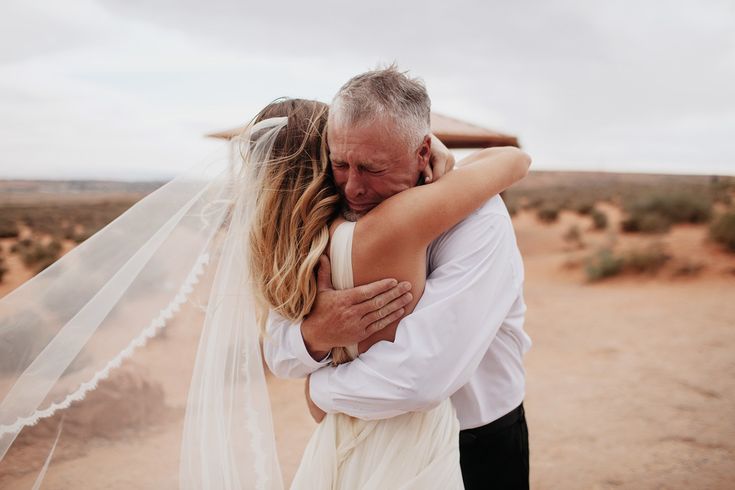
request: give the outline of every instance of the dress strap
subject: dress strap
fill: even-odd
[[[337,289],[346,289],[354,287],[354,282],[352,264],[352,246],[353,238],[356,222],[345,221],[337,226],[331,238],[330,249],[331,271],[333,286]],[[345,347],[353,359],[358,356],[358,347],[356,344]]]
[[[356,223],[354,222],[345,221],[337,226],[331,238],[330,250],[330,254],[332,277],[333,286],[337,289],[346,289],[354,287],[354,282],[352,264],[352,244],[354,231]]]

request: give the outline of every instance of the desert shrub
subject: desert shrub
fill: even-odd
[[[53,333],[47,333],[40,327],[44,319],[33,311],[29,309],[5,315],[0,320],[0,329],[3,333],[3,342],[0,342],[0,373],[17,372],[18,369],[27,367],[29,360],[34,358],[47,343]]]
[[[707,195],[700,195],[689,192],[661,192],[639,197],[628,201],[625,206],[628,216],[622,224],[624,231],[633,232],[660,232],[667,231],[673,223],[701,223],[710,220],[712,209],[712,201]]]
[[[705,267],[704,263],[685,260],[677,265],[673,271],[673,275],[677,277],[695,276],[699,274]]]
[[[623,268],[628,271],[636,273],[647,273],[652,274],[658,271],[672,257],[664,251],[662,244],[654,244],[642,249],[634,249],[627,252],[623,257]]]
[[[537,211],[537,215],[538,219],[544,223],[550,223],[554,222],[558,219],[559,213],[559,208],[555,206],[545,205]]]
[[[536,197],[529,197],[526,201],[526,206],[524,206],[528,209],[540,209],[545,203],[545,199],[542,197],[534,196]]]
[[[581,248],[585,247],[582,239],[582,235],[580,230],[577,225],[571,225],[568,229],[563,236],[563,239],[567,242],[571,244],[576,245]]]
[[[73,240],[76,234],[74,228],[70,226],[65,226],[60,230],[60,234],[63,239],[66,240]]]
[[[710,235],[712,239],[726,247],[730,252],[735,252],[735,210],[722,215],[713,222],[710,228]]]
[[[594,203],[590,201],[580,201],[576,203],[573,207],[574,211],[581,215],[588,215],[593,212],[594,208]]]
[[[31,246],[32,242],[33,241],[29,238],[25,238],[18,241],[17,241],[11,245],[10,250],[11,253],[18,253],[22,250]]]
[[[40,272],[58,259],[62,248],[61,244],[58,240],[53,240],[46,245],[37,241],[27,240],[18,242],[19,247],[18,251],[25,266],[34,268],[36,272]]]
[[[14,223],[22,223],[29,227],[35,234],[46,235],[58,235],[66,239],[76,240],[74,236],[74,225],[80,225],[91,233],[96,232],[121,214],[133,204],[135,200],[121,199],[119,200],[106,200],[91,202],[73,202],[43,203],[31,205],[10,205],[0,210],[0,219],[10,220]]]
[[[506,206],[506,207],[511,217],[518,213],[517,212],[519,208],[519,203],[518,199],[509,195],[507,190],[500,193],[500,196]]]
[[[93,235],[96,232],[84,230],[80,232],[78,232],[73,234],[72,240],[76,243],[78,244],[83,242]]]
[[[616,255],[610,248],[604,248],[586,260],[586,273],[589,281],[596,281],[624,273],[640,274],[644,273],[655,274],[672,258],[665,251],[662,245],[657,242],[644,248],[638,249],[632,249],[620,255]]]
[[[0,238],[13,238],[18,237],[19,233],[17,222],[9,218],[4,216],[0,216]]]
[[[593,208],[590,214],[593,222],[594,229],[599,230],[606,229],[608,225],[608,220],[607,215],[603,212],[595,208]]]
[[[728,205],[732,204],[732,196],[735,191],[735,177],[719,176],[714,176],[711,181],[710,190],[715,201]]]
[[[597,281],[620,274],[623,270],[624,262],[622,258],[616,256],[612,250],[606,248],[600,250],[595,254],[586,260],[585,269],[588,280],[593,281]]]
[[[670,219],[657,213],[639,213],[630,216],[621,222],[621,227],[624,232],[660,233],[668,231],[672,224]]]

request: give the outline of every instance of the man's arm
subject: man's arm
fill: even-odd
[[[311,374],[310,393],[314,403],[326,412],[339,412],[365,419],[388,418],[405,412],[429,409],[450,396],[467,382],[483,358],[497,331],[516,301],[520,298],[523,280],[523,271],[510,218],[487,204],[440,239],[436,266],[427,281],[424,293],[414,312],[399,323],[394,343],[380,342],[352,362],[336,367],[326,367]]]
[[[321,257],[318,275],[319,294],[312,310],[303,322],[293,322],[272,311],[269,313],[263,345],[263,352],[267,365],[276,376],[284,378],[301,378],[328,364],[330,360],[329,353],[332,347],[346,346],[357,343],[390,324],[403,315],[403,307],[410,302],[410,283],[387,279],[343,291],[333,290],[330,265],[327,257]]]
[[[266,363],[273,374],[280,378],[302,378],[323,366],[328,365],[331,360],[329,353],[315,359],[306,348],[301,332],[301,322],[293,322],[283,317],[274,311],[270,311],[266,327],[266,334],[263,339],[263,353]]]

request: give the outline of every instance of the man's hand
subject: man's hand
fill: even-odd
[[[333,347],[341,347],[356,344],[401,318],[405,311],[404,307],[412,301],[411,284],[407,282],[398,283],[395,279],[386,279],[350,289],[342,290],[334,290],[331,280],[331,266],[327,256],[321,256],[318,274],[318,294],[312,310],[302,323],[301,330],[305,345],[311,356],[316,360],[324,358]]]
[[[312,400],[310,396],[310,375],[307,375],[305,383],[305,395],[308,408],[311,415],[315,422],[319,423],[323,420],[326,415],[326,413],[317,406]]]
[[[439,179],[454,168],[455,164],[455,158],[449,149],[433,134],[431,134],[431,156],[429,164],[424,169],[423,173],[425,183],[430,183]]]

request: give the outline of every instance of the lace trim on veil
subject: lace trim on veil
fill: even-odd
[[[268,453],[265,448],[265,443],[262,430],[259,424],[259,420],[256,409],[250,396],[246,396],[245,411],[248,420],[247,425],[248,430],[251,435],[250,445],[254,455],[254,467],[256,475],[256,489],[261,490],[265,490],[269,488],[270,479],[268,473],[266,465]],[[245,378],[245,393],[252,394],[252,384],[246,363],[241,366],[241,372]],[[247,357],[247,352],[244,352],[242,356]]]
[[[204,252],[198,258],[195,264],[176,295],[170,303],[160,311],[156,318],[131,341],[126,348],[120,352],[106,364],[104,368],[96,372],[90,380],[81,384],[76,390],[69,394],[60,402],[54,402],[46,408],[36,410],[30,416],[17,418],[13,424],[5,425],[0,425],[0,436],[16,433],[25,427],[34,425],[44,418],[52,417],[58,410],[66,409],[74,402],[84,399],[87,393],[97,388],[99,382],[109,377],[112,370],[119,367],[124,360],[132,356],[136,349],[147,344],[148,340],[159,334],[168,322],[187,300],[194,287],[199,281],[210,258],[209,253]]]

